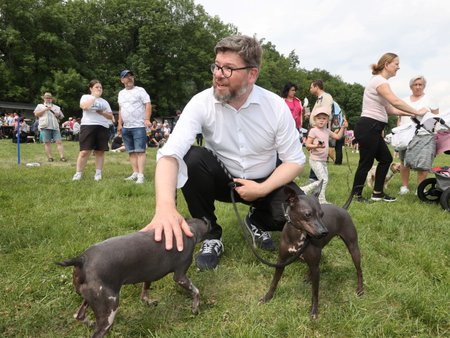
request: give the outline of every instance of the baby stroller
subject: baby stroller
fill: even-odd
[[[450,212],[450,166],[442,166],[440,167],[431,168],[431,172],[435,174],[435,178],[428,178],[420,183],[417,189],[417,194],[420,200],[429,203],[440,203],[443,209]],[[434,132],[436,124],[440,123],[440,130],[435,132],[436,148],[436,155],[441,153],[450,154],[450,128],[447,123],[446,119],[436,116],[428,120],[434,119],[434,125],[432,129],[426,128],[426,129]],[[433,122],[431,120],[427,127],[430,127]]]
[[[450,167],[446,166],[442,167],[437,167],[430,170],[435,174],[435,178],[428,178],[420,183],[417,189],[417,194],[420,200],[425,202],[434,203],[440,203],[443,209],[450,212]]]

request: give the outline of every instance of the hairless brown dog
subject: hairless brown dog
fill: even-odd
[[[363,279],[360,261],[361,261],[356,229],[352,220],[348,212],[344,209],[334,205],[328,204],[320,205],[316,196],[297,195],[291,188],[287,187],[284,189],[288,196],[286,214],[287,221],[281,234],[280,242],[278,263],[282,263],[301,249],[307,236],[310,236],[310,240],[301,257],[308,264],[309,270],[308,278],[312,284],[312,296],[311,317],[315,320],[318,316],[318,296],[320,273],[319,266],[322,250],[331,239],[336,236],[340,236],[345,243],[350,253],[357,272],[357,295],[363,295]],[[275,268],[275,273],[273,277],[271,285],[266,295],[260,299],[259,304],[267,303],[273,296],[284,270],[284,267]]]
[[[136,232],[128,235],[111,238],[93,246],[77,257],[56,264],[63,266],[74,266],[73,277],[73,283],[76,290],[84,299],[82,304],[74,317],[78,320],[89,324],[86,315],[87,307],[91,307],[95,316],[95,331],[92,338],[102,338],[112,325],[119,305],[119,295],[122,285],[144,282],[141,298],[148,304],[156,303],[148,298],[148,291],[151,282],[159,279],[172,272],[174,273],[173,279],[180,285],[191,293],[193,299],[192,310],[194,314],[198,313],[199,303],[199,291],[189,279],[186,274],[192,262],[193,253],[196,243],[204,238],[210,228],[210,222],[206,220],[191,219],[186,221],[194,234],[194,238],[183,237],[184,250],[180,252],[175,249],[167,251],[163,240],[156,243],[153,238],[153,231],[147,232]]]

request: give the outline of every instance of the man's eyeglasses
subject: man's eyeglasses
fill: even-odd
[[[226,66],[221,67],[216,64],[211,64],[210,69],[213,74],[218,70],[220,70],[224,78],[230,78],[232,75],[234,70],[235,71],[247,69],[254,68],[253,66],[248,66],[236,68],[233,68]]]

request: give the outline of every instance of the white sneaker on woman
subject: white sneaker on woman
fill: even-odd
[[[124,179],[127,181],[136,181],[138,179],[138,175],[137,173],[133,173],[133,174],[126,178]]]
[[[401,186],[399,194],[402,195],[408,194],[410,191],[407,186]]]

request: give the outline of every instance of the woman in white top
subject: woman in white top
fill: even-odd
[[[423,92],[426,86],[426,81],[425,77],[421,75],[417,75],[410,80],[409,84],[412,94],[404,99],[406,103],[415,108],[429,107],[432,114],[439,114],[439,107],[436,101],[428,95]],[[406,152],[406,148],[399,151],[399,157],[401,162],[400,173],[402,184],[400,190],[400,194],[403,195],[409,193],[408,182],[409,184],[410,169],[404,165],[404,161]],[[417,186],[427,177],[428,171],[421,170],[417,170]],[[398,125],[412,124],[416,125],[411,118],[403,116],[398,118]]]
[[[73,177],[73,181],[80,180],[90,154],[94,151],[96,160],[96,172],[94,178],[95,181],[100,181],[102,178],[102,172],[104,161],[104,152],[109,150],[108,142],[109,140],[109,125],[108,120],[112,120],[112,111],[109,104],[105,99],[101,98],[102,92],[102,86],[99,80],[91,80],[89,84],[90,94],[83,95],[80,100],[80,106],[83,110],[83,115],[81,123],[79,139],[80,145],[80,152],[77,161],[77,165],[76,172]]]
[[[357,170],[355,174],[352,193],[355,195],[355,199],[362,202],[368,201],[362,197],[362,192],[367,175],[373,164],[375,159],[378,161],[373,192],[371,199],[375,201],[383,200],[387,202],[394,202],[396,199],[384,193],[383,189],[384,183],[389,167],[393,160],[392,156],[383,138],[383,131],[387,124],[388,120],[388,114],[407,116],[419,116],[425,114],[426,108],[418,110],[412,107],[396,96],[392,91],[388,82],[389,78],[394,77],[399,69],[399,57],[393,53],[386,53],[379,59],[378,63],[371,66],[373,75],[365,89],[364,93],[361,117],[355,128],[355,138],[359,144],[360,158]]]

